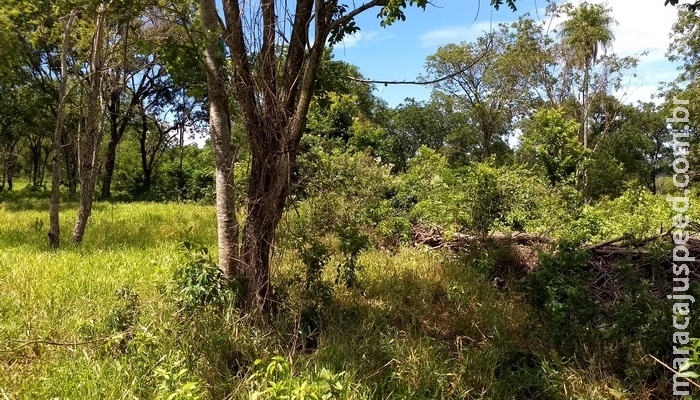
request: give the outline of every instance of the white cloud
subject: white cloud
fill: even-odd
[[[372,42],[377,40],[381,33],[377,31],[373,31],[367,32],[360,31],[352,35],[346,35],[342,41],[335,46],[341,48],[347,49]]]
[[[611,9],[613,17],[618,23],[613,29],[615,38],[611,50],[619,56],[636,56],[640,58],[640,62],[636,71],[637,77],[632,79],[628,88],[615,94],[622,97],[624,102],[649,101],[659,101],[652,98],[652,94],[657,93],[659,82],[672,80],[678,75],[674,65],[667,61],[665,55],[669,42],[669,35],[677,15],[676,8],[664,5],[662,1],[650,1],[642,3],[638,0],[618,0],[612,1],[588,0],[592,3],[604,4]],[[577,0],[575,4],[582,2]]]
[[[614,51],[621,55],[632,55],[647,51],[646,61],[656,61],[665,59],[664,54],[668,46],[671,29],[676,17],[676,9],[670,6],[666,6],[660,1],[648,2],[643,5],[637,0],[617,0],[613,3],[597,0],[591,2],[605,4],[612,9],[613,18],[619,23],[614,27],[615,39],[613,46]]]
[[[418,37],[420,46],[426,48],[435,48],[439,46],[451,43],[458,43],[464,41],[473,41],[488,32],[498,29],[499,22],[484,21],[469,25],[451,26],[428,31]]]
[[[641,59],[635,72],[637,77],[630,77],[627,87],[615,94],[625,102],[648,101],[660,101],[651,97],[658,91],[659,82],[670,82],[677,76],[676,66],[668,61],[665,55],[669,42],[669,35],[677,16],[676,7],[664,6],[664,1],[656,0],[642,3],[638,0],[588,0],[589,3],[603,4],[612,9],[613,18],[619,23],[613,27],[615,39],[609,52],[613,52],[619,56],[634,56]],[[442,45],[464,41],[474,41],[486,32],[497,29],[499,22],[482,21],[469,25],[449,26],[431,30],[418,36],[418,42],[421,47],[434,49]],[[554,30],[565,19],[561,17],[553,20],[549,26]],[[544,10],[538,10],[532,18],[544,17]],[[584,0],[569,0],[577,6]]]

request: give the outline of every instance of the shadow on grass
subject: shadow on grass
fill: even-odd
[[[361,291],[347,291],[339,294],[322,331],[318,350],[313,356],[315,364],[328,365],[335,371],[352,370],[359,383],[368,388],[375,398],[421,398],[425,399],[444,398],[516,398],[559,399],[556,393],[560,388],[548,380],[540,358],[533,353],[542,349],[527,313],[527,306],[515,295],[501,293],[490,285],[488,278],[448,261],[439,266],[439,270],[423,276],[413,270],[380,274],[370,280],[365,280]]]

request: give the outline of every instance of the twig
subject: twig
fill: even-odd
[[[0,352],[15,352],[27,346],[35,344],[42,344],[56,346],[69,346],[71,347],[88,344],[105,341],[115,337],[116,336],[109,336],[90,340],[81,342],[58,342],[47,340],[32,340],[28,341],[18,340],[11,340],[11,341],[22,344],[12,349],[0,350]]]
[[[399,363],[401,362],[397,360],[393,358],[385,364],[376,371],[373,373],[369,375],[364,377],[363,380],[366,379],[368,379],[375,376],[380,373],[383,369],[387,367],[393,363]]]
[[[371,84],[396,85],[429,85],[438,83],[452,78],[465,72],[475,66],[491,52],[492,48],[492,44],[490,41],[485,50],[475,58],[473,62],[455,72],[439,77],[435,79],[426,81],[420,80],[411,81],[405,80],[384,80],[362,79],[351,76],[347,76],[347,79],[355,82]]]
[[[667,369],[675,374],[679,374],[680,378],[681,377],[690,383],[694,386],[698,388],[700,388],[700,384],[696,383],[696,382],[680,373],[669,366],[657,358],[650,354],[647,355]]]
[[[585,249],[590,250],[596,249],[605,246],[624,240],[627,237],[623,235],[612,239],[601,242],[585,247]]]
[[[624,235],[608,240],[591,245],[585,247],[586,250],[595,250],[600,248],[614,243],[619,242],[625,239],[630,238],[630,235]],[[644,243],[646,243],[670,235],[672,230],[670,229],[663,233],[657,234],[637,241],[633,241],[633,243],[638,245]]]

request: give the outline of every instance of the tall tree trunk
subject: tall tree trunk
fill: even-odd
[[[46,168],[48,164],[49,157],[51,157],[52,153],[52,148],[45,148],[44,151],[44,156],[40,167],[39,186],[43,188],[45,188],[44,181],[45,180]]]
[[[65,166],[68,189],[68,200],[70,201],[74,200],[77,192],[77,163],[75,143],[64,130],[62,134],[61,142],[63,161]]]
[[[41,160],[41,142],[37,143],[33,141],[29,145],[31,160],[31,183],[33,187],[38,187],[39,181],[38,183],[39,173],[39,167]]]
[[[59,86],[59,100],[56,115],[56,124],[53,141],[52,162],[52,175],[50,205],[50,219],[48,236],[49,244],[52,248],[57,249],[60,245],[60,227],[59,222],[60,200],[60,185],[62,176],[60,156],[61,156],[61,146],[63,135],[63,128],[65,117],[65,106],[67,98],[67,54],[70,47],[70,33],[77,13],[72,10],[64,24],[63,42],[61,54],[61,78]]]
[[[49,245],[56,250],[60,245],[60,227],[59,222],[60,200],[60,185],[62,176],[60,156],[61,156],[61,146],[63,134],[63,128],[65,116],[65,106],[67,98],[67,56],[70,46],[70,33],[76,17],[76,13],[73,9],[70,13],[67,20],[64,24],[63,42],[61,53],[61,77],[59,87],[59,100],[56,115],[56,124],[53,141],[52,162],[52,174],[50,204],[50,217],[48,237]]]
[[[590,62],[586,61],[584,68],[584,75],[582,95],[582,115],[581,119],[582,129],[582,142],[584,148],[588,148],[588,125],[589,105],[590,101],[589,96],[589,83],[590,77],[589,73],[590,67]]]
[[[82,243],[87,223],[92,210],[93,198],[96,182],[96,162],[102,130],[102,104],[101,85],[103,70],[103,59],[101,55],[104,41],[104,27],[106,16],[106,7],[103,3],[99,5],[97,12],[95,26],[95,32],[92,45],[90,86],[86,116],[86,123],[84,135],[78,135],[78,166],[81,184],[80,199],[80,204],[77,217],[73,231],[72,239],[75,244]]]
[[[202,23],[208,42],[204,54],[210,112],[209,121],[215,160],[216,206],[219,253],[219,267],[226,278],[240,277],[239,263],[240,247],[238,242],[239,230],[236,212],[236,196],[233,177],[233,171],[237,150],[232,141],[231,126],[229,111],[229,96],[226,89],[227,76],[224,64],[224,57],[218,45],[216,32],[220,29],[214,0],[200,0],[200,11],[202,19]]]
[[[143,176],[143,191],[146,192],[150,191],[151,183],[151,171],[149,167],[148,160],[147,142],[148,128],[148,122],[146,112],[142,102],[140,107],[141,119],[141,133],[139,137],[139,142],[141,163]]]
[[[7,191],[12,191],[12,180],[14,172],[14,152],[17,145],[17,139],[7,145],[3,161],[3,186],[5,181],[7,181],[8,187]]]
[[[121,92],[117,90],[113,90],[110,94],[110,102],[108,107],[109,111],[110,139],[108,144],[104,162],[105,172],[103,178],[101,190],[101,199],[109,199],[111,196],[111,188],[112,180],[116,159],[116,152],[117,146],[121,139],[121,135],[119,134],[118,119],[120,95]]]
[[[178,196],[178,200],[181,201],[184,193],[185,182],[184,175],[183,167],[184,151],[184,132],[185,130],[184,125],[178,128],[179,132],[179,162],[177,180]]]

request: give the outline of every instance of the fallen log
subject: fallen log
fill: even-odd
[[[523,232],[493,232],[485,237],[478,235],[469,235],[461,233],[455,233],[452,239],[446,239],[443,230],[437,227],[430,227],[414,226],[412,234],[413,246],[426,245],[433,249],[442,248],[459,249],[467,247],[474,242],[482,242],[486,240],[501,241],[508,242],[514,244],[530,246],[536,244],[548,244],[556,241],[556,239],[550,237],[539,235],[535,235]]]

